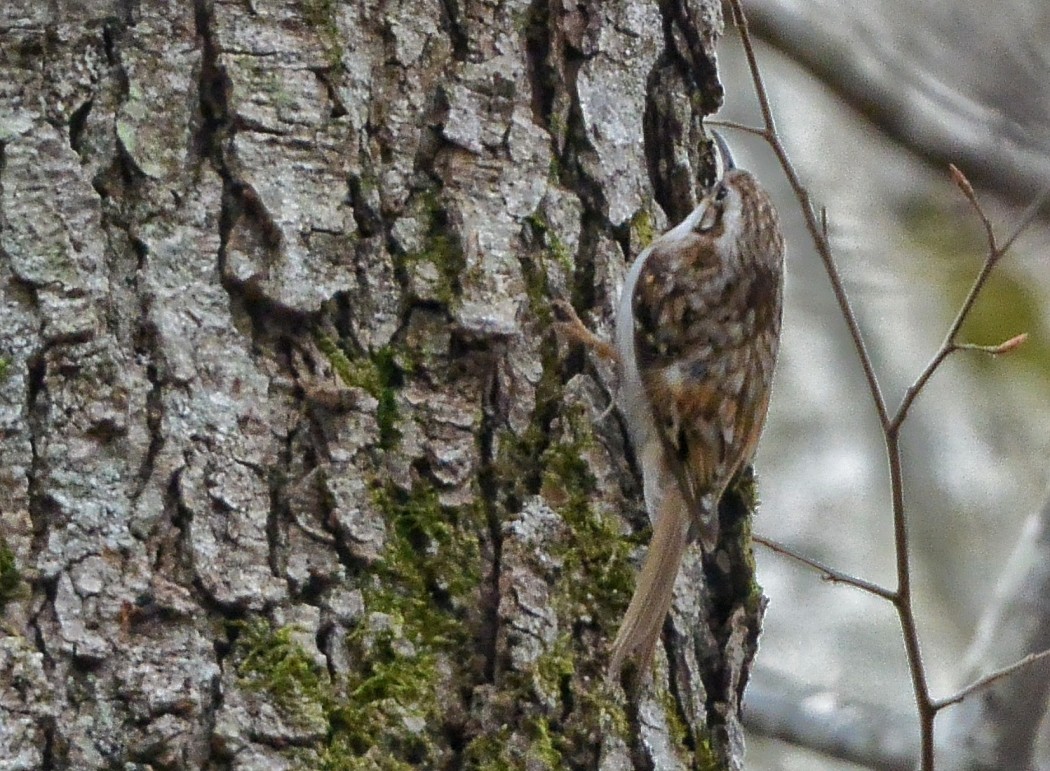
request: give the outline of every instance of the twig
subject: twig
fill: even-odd
[[[961,343],[954,346],[959,350],[967,350],[981,352],[994,356],[1005,354],[1011,352],[1019,347],[1028,340],[1028,333],[1021,333],[997,345],[984,345],[968,343]]]
[[[992,225],[976,196],[973,186],[960,169],[953,164],[949,164],[949,171],[953,180],[973,207],[981,222],[987,238],[989,254],[996,254],[999,250],[997,245]]]
[[[767,138],[767,130],[737,122],[718,119],[712,119],[710,120],[705,120],[705,125],[732,129],[751,134],[759,137],[765,139]]]
[[[948,356],[958,350],[975,348],[972,344],[962,344],[957,341],[958,334],[994,268],[1005,253],[1008,247],[1032,220],[1041,207],[1041,202],[1037,200],[1038,206],[1030,206],[1021,219],[1020,223],[1007,243],[1001,246],[997,242],[993,228],[968,179],[958,168],[952,165],[950,169],[953,180],[973,207],[985,230],[988,246],[988,251],[984,262],[949,328],[941,345],[927,365],[906,392],[890,424],[890,429],[895,433],[906,418],[910,408],[929,380]],[[1012,347],[995,350],[976,348],[990,353],[1004,353],[1023,343],[1026,336],[1019,335],[1000,345],[1005,347],[1012,342]],[[1050,194],[1050,187],[1043,197]]]
[[[729,0],[733,13],[733,21],[740,34],[751,73],[762,116],[765,129],[770,136],[777,136],[771,105],[765,87],[764,82],[760,75],[746,17],[740,0]]]
[[[949,697],[933,701],[933,706],[936,711],[960,702],[975,692],[987,687],[1008,676],[1034,663],[1050,657],[1050,649],[1036,653],[1032,653],[1017,661],[980,678]]]
[[[774,552],[780,554],[800,563],[820,573],[824,580],[834,583],[839,583],[850,586],[892,602],[895,596],[894,592],[879,585],[850,575],[807,557],[778,542],[760,535],[753,535],[753,540]]]
[[[1021,215],[1017,224],[1009,237],[1002,243],[1001,250],[1004,253],[1010,249],[1016,240],[1031,224],[1050,200],[1050,185],[1048,185],[1033,201]]]

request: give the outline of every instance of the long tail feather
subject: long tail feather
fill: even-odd
[[[608,676],[615,679],[627,657],[637,656],[639,671],[644,672],[650,664],[672,601],[674,584],[688,541],[689,521],[678,507],[663,511],[656,524],[644,565],[638,579],[635,591],[612,647]]]

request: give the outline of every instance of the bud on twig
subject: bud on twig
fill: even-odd
[[[958,167],[953,164],[949,164],[950,173],[953,181],[970,201],[975,201],[976,196],[972,185],[966,176]]]
[[[995,356],[1011,353],[1027,341],[1029,333],[1025,332],[1017,335],[997,345],[983,345],[964,343],[957,344],[955,347],[960,350],[970,350],[982,352]]]

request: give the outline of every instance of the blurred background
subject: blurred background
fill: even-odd
[[[989,9],[949,0],[921,4],[890,0],[850,6],[817,0],[746,3],[780,133],[817,206],[827,205],[832,245],[891,410],[936,350],[986,255],[982,225],[947,174],[949,160],[970,176],[998,234],[1005,238],[1043,185],[1050,183],[1050,4],[1013,0]],[[968,342],[993,345],[1026,331],[1030,338],[1017,352],[997,358],[974,352],[958,352],[938,371],[911,411],[902,438],[920,633],[934,696],[946,696],[968,681],[968,651],[1026,519],[1042,509],[1050,476],[1050,227],[1045,219],[1034,222],[996,270],[960,338]],[[771,411],[757,461],[762,502],[755,530],[848,573],[894,587],[891,512],[882,438],[855,351],[795,201],[768,147],[755,137],[725,129],[740,165],[757,171],[778,202],[789,245],[784,333]],[[876,704],[916,725],[910,680],[896,616],[890,605],[853,589],[826,584],[815,574],[759,548],[760,579],[770,600],[752,693],[783,692],[786,683],[818,689],[830,705],[834,698]],[[717,118],[760,126],[759,111],[737,34],[728,26],[718,54],[727,103]],[[863,768],[750,733],[748,768],[814,770]]]

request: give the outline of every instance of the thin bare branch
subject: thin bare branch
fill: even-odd
[[[907,388],[901,403],[892,421],[892,427],[897,428],[902,424],[913,402],[921,392],[929,380],[946,358],[957,350],[957,346],[946,338],[934,356],[913,383]]]
[[[999,251],[991,222],[977,198],[973,187],[969,180],[961,170],[953,164],[949,164],[949,170],[953,181],[970,203],[979,217],[986,234],[989,254],[995,254]]]
[[[1029,333],[1025,332],[1017,335],[997,345],[983,345],[968,343],[961,343],[956,346],[959,350],[966,350],[982,352],[993,356],[997,356],[1009,353],[1017,349],[1027,341]]]
[[[893,519],[894,554],[897,578],[897,590],[893,603],[897,613],[906,652],[920,726],[920,766],[923,771],[934,771],[934,755],[933,724],[935,713],[932,708],[928,680],[921,652],[921,645],[912,600],[908,522],[903,500],[903,477],[898,426],[885,431],[885,443],[889,465]]]
[[[716,119],[705,120],[705,125],[715,127],[719,127],[737,130],[757,136],[768,140],[768,131],[764,128],[754,127],[741,123]]]
[[[933,710],[938,711],[948,706],[959,703],[975,692],[985,688],[1010,675],[1036,662],[1050,658],[1050,649],[1036,653],[1032,653],[1013,663],[980,678],[949,697],[932,701]]]
[[[906,392],[890,424],[890,428],[896,432],[905,419],[913,403],[932,376],[948,356],[961,349],[976,350],[994,354],[1009,352],[1025,341],[1020,335],[1005,342],[998,347],[986,347],[960,343],[957,340],[960,329],[971,312],[993,269],[1016,238],[1038,213],[1050,192],[1050,187],[1026,210],[1012,236],[1002,246],[998,245],[994,230],[968,179],[958,168],[952,165],[950,169],[953,180],[970,203],[985,230],[988,244],[988,251],[984,262],[947,332],[941,345],[930,361]]]
[[[818,572],[824,580],[834,583],[848,585],[891,602],[895,601],[895,593],[875,583],[848,574],[830,567],[818,561],[805,556],[778,542],[760,535],[753,535],[753,540],[776,553],[789,558]]]
[[[740,0],[729,0],[733,13],[733,21],[740,34],[745,53],[748,63],[767,135],[767,139],[771,142],[777,137],[777,133],[770,103],[765,86],[764,81],[761,77],[746,17]]]
[[[1000,251],[1004,253],[1010,249],[1016,240],[1031,224],[1039,215],[1050,199],[1050,185],[1048,185],[1033,201],[1022,214],[1010,235],[1005,240],[1000,247]]]

